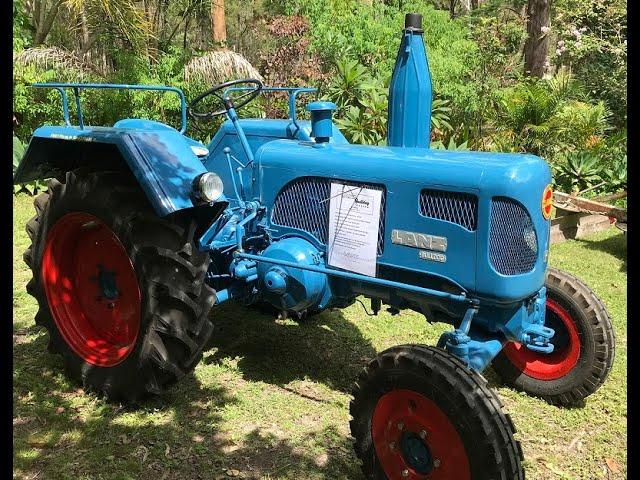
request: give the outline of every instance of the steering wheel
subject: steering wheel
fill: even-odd
[[[197,119],[201,119],[212,118],[223,114],[227,112],[229,108],[240,109],[256,98],[261,92],[264,86],[262,82],[257,79],[247,78],[243,79],[234,80],[219,84],[195,98],[191,103],[188,109],[188,114]],[[214,95],[224,107],[222,109],[212,112],[197,112],[193,110],[195,106],[207,97]],[[238,85],[246,85],[242,90],[249,90],[245,93],[241,94],[234,98],[218,93],[229,88]]]

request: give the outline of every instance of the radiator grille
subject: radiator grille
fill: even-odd
[[[331,182],[337,182],[349,185],[382,191],[381,210],[377,251],[379,256],[383,251],[384,245],[384,226],[386,193],[383,185],[369,184],[317,177],[304,177],[295,180],[286,185],[280,192],[275,199],[272,217],[272,223],[276,225],[299,229],[308,233],[316,238],[321,244],[326,244],[328,239],[329,205],[330,189]]]
[[[431,218],[448,221],[457,224],[470,231],[475,231],[477,226],[477,220],[478,200],[475,195],[464,193],[424,189],[420,195],[420,211],[421,215]]]
[[[535,265],[538,256],[537,237],[531,218],[522,205],[515,201],[504,197],[497,197],[492,200],[491,211],[490,242],[489,249],[490,262],[499,273],[506,275],[518,275],[531,271]]]

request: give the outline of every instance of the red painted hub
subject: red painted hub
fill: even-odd
[[[140,330],[141,298],[136,273],[126,251],[116,236],[99,218],[86,213],[76,212],[65,215],[57,221],[47,236],[42,262],[42,280],[51,312],[60,334],[72,350],[88,363],[103,367],[109,367],[121,363],[133,350]]]
[[[566,340],[562,345],[556,346],[551,354],[546,354],[535,352],[516,342],[511,342],[504,347],[505,354],[512,363],[527,376],[540,380],[549,381],[558,379],[569,373],[577,364],[580,354],[580,340],[577,328],[569,312],[552,299],[547,299],[546,310],[547,324],[556,331],[556,336],[563,336]]]
[[[448,479],[471,480],[469,461],[460,436],[446,414],[429,398],[411,390],[393,390],[379,399],[374,411],[372,421],[372,438],[377,456],[386,476],[391,480],[444,480]]]

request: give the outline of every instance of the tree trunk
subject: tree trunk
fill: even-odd
[[[226,28],[224,6],[224,0],[212,0],[211,5],[211,16],[212,38],[214,43],[218,43],[225,42],[227,37],[226,34]]]
[[[43,44],[52,27],[62,1],[63,0],[55,0],[47,13],[46,8],[46,0],[40,0],[35,3],[34,14],[34,23],[36,30],[34,40],[34,47]]]
[[[78,38],[79,42],[78,56],[82,58],[84,55],[88,54],[92,46],[93,42],[90,37],[89,27],[88,27],[85,7],[86,6],[82,5],[79,15],[79,19],[81,34]]]
[[[455,11],[457,4],[457,0],[449,0],[449,8],[450,18],[453,19],[455,18]]]
[[[527,32],[528,36],[524,47],[525,69],[525,74],[530,76],[543,77],[548,51],[549,40],[547,35],[542,32],[542,27],[549,27],[550,13],[550,6],[551,0],[528,0],[527,9]]]

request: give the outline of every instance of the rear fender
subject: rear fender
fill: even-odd
[[[213,205],[203,204],[193,196],[192,185],[198,175],[207,171],[181,134],[173,129],[159,129],[149,130],[94,127],[77,128],[44,126],[35,131],[23,159],[14,176],[14,183],[24,183],[34,180],[62,176],[65,172],[84,166],[91,166],[111,168],[115,165],[128,167],[140,184],[150,202],[159,216],[164,216],[198,206],[198,211],[212,209],[212,215],[208,219],[212,222],[226,207],[228,203],[224,197]]]

